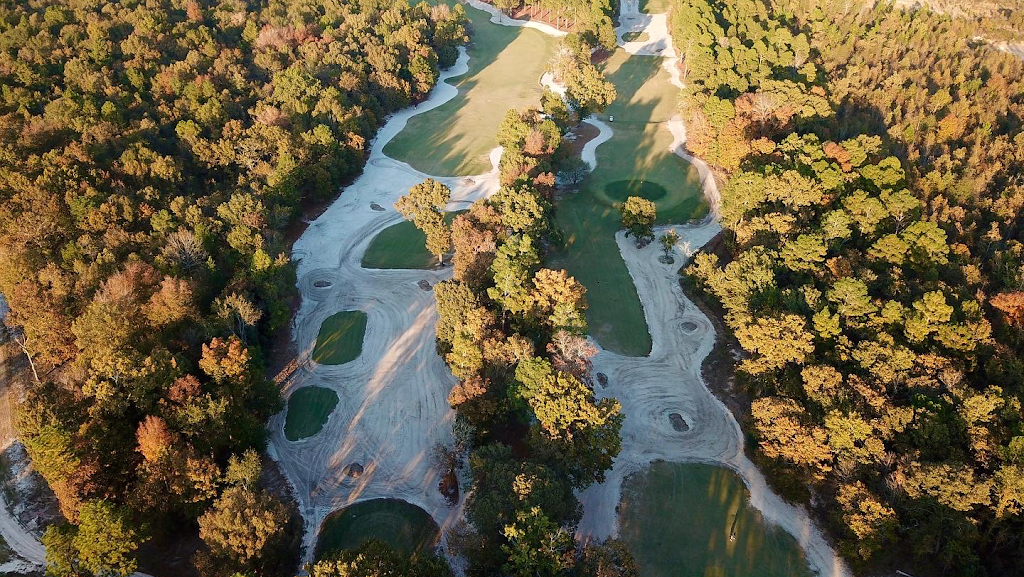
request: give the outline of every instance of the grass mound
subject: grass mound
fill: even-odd
[[[623,34],[622,38],[624,42],[643,42],[649,40],[649,34],[645,31],[631,31]]]
[[[411,117],[406,127],[384,147],[384,153],[390,157],[402,161],[427,174],[450,176],[482,174],[490,170],[489,153],[496,145],[495,138],[501,121],[508,110],[537,105],[543,91],[538,81],[555,53],[557,39],[533,29],[502,26],[490,23],[490,14],[465,5],[473,33],[468,52],[470,57],[468,73],[448,81],[459,89],[459,95],[433,110]]]
[[[316,549],[318,558],[329,552],[357,547],[366,540],[374,538],[382,540],[398,550],[410,553],[431,549],[438,541],[440,530],[429,514],[421,508],[399,499],[374,499],[358,503],[329,515],[323,522]]]
[[[748,492],[741,479],[730,470],[709,465],[657,462],[649,470],[628,477],[623,486],[620,519],[620,536],[633,551],[644,577],[709,577],[742,576],[777,577],[809,577],[811,573],[797,541],[781,528],[767,525],[758,511],[750,506]]]
[[[308,386],[296,390],[289,398],[284,431],[287,439],[291,441],[295,441],[315,435],[321,430],[336,406],[339,400],[337,395],[333,390],[322,387]]]
[[[367,318],[366,313],[359,311],[342,311],[327,318],[321,326],[312,354],[312,360],[320,364],[329,365],[340,365],[356,359],[361,353]]]
[[[430,269],[438,265],[437,257],[428,252],[425,245],[426,237],[411,221],[403,221],[388,227],[377,234],[371,241],[360,263],[363,268],[378,269]],[[457,211],[445,214],[445,221],[450,226],[455,217],[466,211]]]

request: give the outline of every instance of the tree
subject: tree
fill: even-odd
[[[670,256],[675,247],[678,243],[679,239],[679,235],[673,230],[669,230],[659,238],[662,246],[665,256]]]
[[[576,567],[577,574],[581,577],[639,577],[640,573],[638,565],[627,545],[618,539],[609,539],[600,543],[586,543]]]
[[[451,190],[443,184],[432,179],[427,180],[412,187],[407,195],[402,196],[395,205],[396,209],[407,219],[412,221],[427,237],[426,245],[430,252],[438,256],[439,262],[443,262],[443,255],[451,246],[451,237],[447,226],[444,221],[443,211],[451,199]]]
[[[628,230],[627,235],[632,234],[639,243],[643,239],[653,239],[653,226],[656,219],[656,207],[654,203],[646,199],[630,195],[620,208],[622,215],[622,225]]]
[[[504,535],[508,542],[502,548],[509,558],[503,567],[505,572],[516,577],[554,577],[565,574],[572,565],[575,548],[572,534],[568,531],[552,522],[538,506],[527,510],[516,511],[515,522],[504,527]]]
[[[235,572],[255,571],[259,574],[269,574],[289,565],[297,555],[298,540],[302,538],[284,504],[263,491],[237,484],[226,489],[209,510],[198,519],[200,535],[207,550],[197,554],[196,565],[208,575],[229,575]]]
[[[410,556],[400,553],[383,541],[376,539],[370,539],[361,543],[358,547],[333,553],[313,564],[307,566],[305,570],[312,577],[446,577],[451,577],[451,570],[445,560],[428,552],[418,552]]]
[[[126,511],[118,508],[108,501],[94,500],[83,504],[79,510],[78,525],[50,525],[42,539],[47,549],[47,573],[61,577],[70,577],[78,575],[82,572],[102,577],[129,576],[137,570],[136,551],[144,539],[130,525]]]

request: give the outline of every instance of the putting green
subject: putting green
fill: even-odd
[[[340,365],[351,361],[358,357],[361,352],[367,319],[366,313],[357,310],[339,312],[327,318],[322,324],[312,354],[312,360],[320,364],[329,365]]]
[[[604,73],[615,84],[618,96],[604,116],[614,116],[612,137],[596,149],[597,167],[584,183],[579,193],[565,196],[557,205],[556,220],[565,237],[565,246],[552,258],[554,266],[565,268],[588,289],[588,318],[590,333],[604,348],[627,356],[645,356],[651,351],[651,341],[637,292],[613,237],[621,227],[621,215],[617,206],[630,195],[642,196],[656,202],[659,224],[682,223],[705,216],[708,208],[704,200],[698,170],[668,149],[674,140],[665,123],[677,114],[678,89],[671,84],[669,76],[661,67],[661,57],[632,56],[619,49],[604,63]]]
[[[286,438],[291,441],[295,441],[312,436],[321,430],[338,403],[338,396],[333,390],[322,387],[306,386],[295,391],[288,399],[288,410],[286,415],[285,432]]]
[[[555,52],[558,40],[534,29],[502,26],[490,23],[490,14],[465,5],[472,29],[471,45],[467,48],[470,57],[468,73],[448,81],[459,90],[458,96],[433,110],[411,117],[406,127],[384,147],[384,154],[402,161],[427,174],[452,176],[482,174],[492,169],[487,155],[496,145],[496,135],[501,121],[508,110],[538,105],[543,91],[538,82]]]
[[[440,530],[429,514],[421,508],[399,499],[374,499],[358,503],[331,514],[323,521],[315,553],[318,558],[329,552],[357,547],[365,541],[374,538],[384,541],[396,549],[409,553],[432,549],[438,541]]]
[[[804,577],[812,574],[796,540],[780,527],[766,524],[758,511],[750,506],[748,491],[740,478],[730,470],[709,465],[656,462],[647,471],[627,477],[623,485],[620,515],[620,535],[635,555],[643,577]]]
[[[430,254],[425,247],[426,237],[411,221],[403,221],[388,227],[377,234],[371,241],[360,263],[363,268],[378,269],[431,269],[438,264],[436,255]],[[446,213],[445,220],[449,226],[456,216],[466,211],[465,210]]]

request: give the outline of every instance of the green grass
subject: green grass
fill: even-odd
[[[730,470],[703,464],[681,464],[660,462],[652,464],[650,470],[628,477],[623,487],[620,517],[620,536],[633,551],[644,577],[803,577],[812,575],[797,541],[780,527],[767,525],[759,513],[749,505],[747,489],[740,478]]]
[[[285,430],[286,438],[291,441],[295,441],[312,436],[321,430],[338,403],[338,396],[333,390],[322,387],[308,386],[297,390],[289,397],[286,417]]]
[[[319,364],[330,365],[340,365],[354,360],[361,353],[367,318],[366,313],[359,311],[342,311],[327,318],[321,326],[312,354],[312,359]]]
[[[558,40],[536,30],[495,25],[489,22],[490,15],[465,5],[472,27],[469,70],[466,74],[448,81],[459,89],[459,95],[438,108],[412,117],[405,128],[385,146],[384,153],[428,174],[452,176],[481,174],[489,171],[491,167],[487,156],[496,145],[496,133],[506,111],[538,104],[542,90],[539,79],[555,52]]]
[[[652,14],[664,13],[669,11],[672,4],[672,0],[640,0],[639,7],[641,12]]]
[[[426,237],[412,222],[406,220],[390,226],[378,233],[371,241],[360,263],[363,268],[378,269],[431,269],[438,264],[436,255],[430,254],[425,245]],[[448,212],[444,217],[449,226],[456,216],[467,211]]]
[[[438,541],[439,528],[428,513],[416,506],[398,499],[374,499],[358,503],[328,516],[322,526],[316,549],[318,559],[331,551],[355,548],[368,539],[375,538],[382,540],[399,550],[409,553],[432,549]]]
[[[632,42],[645,41],[649,40],[649,36],[647,32],[641,31],[632,31],[624,33],[622,37],[623,41],[628,42]]]
[[[556,221],[565,236],[566,244],[553,258],[553,266],[565,268],[588,289],[588,319],[590,332],[604,348],[629,356],[645,356],[651,351],[651,340],[636,290],[613,237],[622,225],[618,205],[629,195],[642,196],[657,203],[658,223],[681,223],[704,216],[707,212],[697,170],[669,150],[673,139],[664,122],[675,116],[678,90],[671,84],[659,57],[631,56],[619,49],[604,65],[605,74],[616,86],[618,96],[603,117],[614,116],[612,138],[597,148],[597,167],[584,183],[579,193],[568,195],[557,204]]]

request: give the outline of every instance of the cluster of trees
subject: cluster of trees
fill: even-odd
[[[619,6],[619,0],[484,0],[491,2],[497,8],[507,12],[522,7],[528,8],[532,15],[546,15],[556,26],[572,28],[574,35],[592,46],[600,46],[607,50],[614,50],[616,46],[616,37],[613,20]]]
[[[726,322],[747,354],[737,368],[753,400],[749,424],[775,480],[795,496],[809,486],[828,510],[843,553],[860,566],[892,562],[911,554],[921,564],[961,575],[1002,574],[1024,563],[1020,543],[1024,535],[1024,266],[1024,100],[1024,64],[971,39],[971,24],[925,10],[903,12],[884,2],[871,7],[836,0],[810,4],[793,0],[677,0],[674,20],[690,88],[682,95],[690,121],[691,145],[729,180],[722,192],[721,217],[727,233],[727,255],[700,254],[688,271],[698,286],[721,302]]]
[[[265,375],[265,350],[271,331],[287,324],[294,273],[284,232],[305,200],[327,199],[363,167],[367,144],[387,114],[425,96],[466,38],[464,9],[384,0],[342,0],[332,3],[256,0],[39,1],[6,4],[0,12],[0,290],[12,305],[8,324],[20,326],[24,347],[43,381],[30,390],[19,418],[21,435],[36,467],[56,493],[69,524],[47,533],[55,574],[130,574],[139,541],[181,535],[183,526],[199,532],[205,545],[195,559],[203,575],[271,575],[293,571],[300,528],[277,499],[259,489],[253,480],[261,465],[253,452],[265,443],[265,419],[281,408],[279,393]]]
[[[504,150],[500,166],[501,190],[454,219],[449,232],[453,278],[434,286],[438,309],[437,342],[439,352],[459,380],[447,399],[456,410],[460,429],[468,431],[472,485],[466,508],[469,523],[450,532],[448,541],[467,561],[470,575],[552,576],[561,575],[636,575],[635,565],[616,543],[594,544],[580,557],[572,533],[583,512],[573,492],[601,480],[620,449],[621,408],[616,400],[595,398],[589,358],[597,352],[587,339],[585,288],[563,270],[543,268],[544,247],[557,240],[551,216],[555,174],[566,156],[561,137],[580,118],[580,108],[549,93],[544,99],[544,113],[534,109],[508,112],[497,137]],[[438,182],[428,181],[415,187],[396,204],[416,222],[439,220],[431,214],[447,203],[451,192]]]

